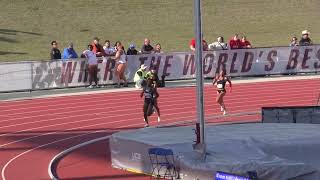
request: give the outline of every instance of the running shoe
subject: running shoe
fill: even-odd
[[[222,111],[223,113],[224,109],[221,105],[221,113]]]
[[[148,125],[150,124],[145,124],[144,126],[145,128],[150,126]]]
[[[157,120],[159,124],[160,121],[160,117],[158,115],[158,119]]]
[[[223,112],[223,115],[227,115],[227,111],[225,109]]]
[[[87,87],[90,89],[95,88],[92,86],[94,85],[91,85]]]

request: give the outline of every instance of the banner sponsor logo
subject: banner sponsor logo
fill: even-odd
[[[276,74],[284,74],[302,72],[317,72],[320,68],[320,45],[314,46],[288,47],[262,48],[250,49],[228,50],[212,51],[204,52],[203,57],[203,71],[204,77],[212,77],[224,68],[229,76],[246,76]],[[74,59],[67,61],[56,61],[52,62],[48,61],[37,62],[33,62],[31,68],[22,63],[11,64],[9,69],[13,71],[11,67],[22,68],[30,68],[19,75],[19,79],[32,79],[32,81],[25,81],[23,84],[19,83],[13,83],[18,80],[13,77],[14,73],[7,73],[0,78],[0,83],[8,83],[10,79],[10,88],[1,87],[0,91],[7,90],[11,90],[24,89],[31,86],[32,89],[55,88],[60,87],[81,86],[88,85],[88,80],[87,59]],[[191,52],[186,52],[182,53],[154,54],[127,56],[126,76],[129,82],[132,82],[135,73],[139,68],[141,64],[147,65],[149,69],[155,69],[159,76],[164,75],[166,80],[195,78],[196,67],[196,63],[195,55]],[[100,84],[112,84],[116,82],[115,73],[116,62],[111,57],[100,59],[98,66],[98,76]],[[4,69],[6,64],[0,64],[0,68]],[[26,82],[31,83],[27,86]]]

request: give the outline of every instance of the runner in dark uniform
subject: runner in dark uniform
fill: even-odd
[[[158,107],[154,102],[155,99],[158,98],[159,95],[156,88],[154,87],[151,79],[147,80],[147,83],[140,95],[142,98],[144,95],[144,106],[143,104],[144,121],[146,122],[145,127],[149,127],[148,116],[151,116],[153,112],[153,107],[155,108],[158,114],[158,122],[160,119],[160,111]]]
[[[230,93],[232,89],[232,84],[230,79],[227,76],[226,78],[225,72],[226,71],[222,70],[219,75],[214,78],[212,84],[213,82],[213,85],[217,84],[217,96],[216,101],[220,106],[224,116],[225,114],[226,116],[227,112],[226,108],[224,102],[224,100],[223,99],[226,93],[226,89],[225,88],[226,82],[228,82],[230,87]]]

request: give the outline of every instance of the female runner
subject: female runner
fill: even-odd
[[[230,93],[232,90],[232,85],[231,81],[227,76],[226,78],[226,74],[224,70],[221,70],[219,74],[213,80],[213,84],[214,86],[216,82],[217,84],[217,94],[216,101],[220,106],[224,116],[225,114],[226,116],[227,112],[226,108],[224,102],[224,100],[223,99],[226,93],[226,89],[225,88],[226,82],[228,82],[230,87]]]
[[[119,42],[116,48],[117,50],[115,57],[116,63],[116,69],[115,74],[117,78],[117,85],[116,87],[120,88],[121,81],[125,82],[124,83],[124,87],[128,87],[127,81],[125,76],[126,64],[127,63],[126,58],[125,51],[124,53],[123,47],[120,42]]]
[[[143,97],[144,95],[144,100],[143,111],[144,115],[145,127],[149,127],[148,116],[151,116],[153,112],[153,107],[155,108],[158,114],[158,123],[160,120],[160,111],[158,106],[155,102],[155,98],[156,100],[159,96],[159,95],[156,88],[154,87],[151,79],[148,79],[147,82],[146,86],[144,87],[142,93],[141,91],[140,97]]]

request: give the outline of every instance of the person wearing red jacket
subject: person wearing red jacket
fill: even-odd
[[[241,48],[243,49],[252,48],[251,44],[246,38],[246,36],[243,36],[241,40]]]
[[[241,47],[241,42],[239,38],[239,35],[237,34],[236,33],[232,39],[230,39],[229,43],[230,49],[240,49]]]
[[[98,57],[106,56],[105,52],[102,45],[99,44],[99,39],[98,37],[94,37],[93,40],[92,44],[91,45],[93,46],[93,50],[92,50],[96,55]]]

